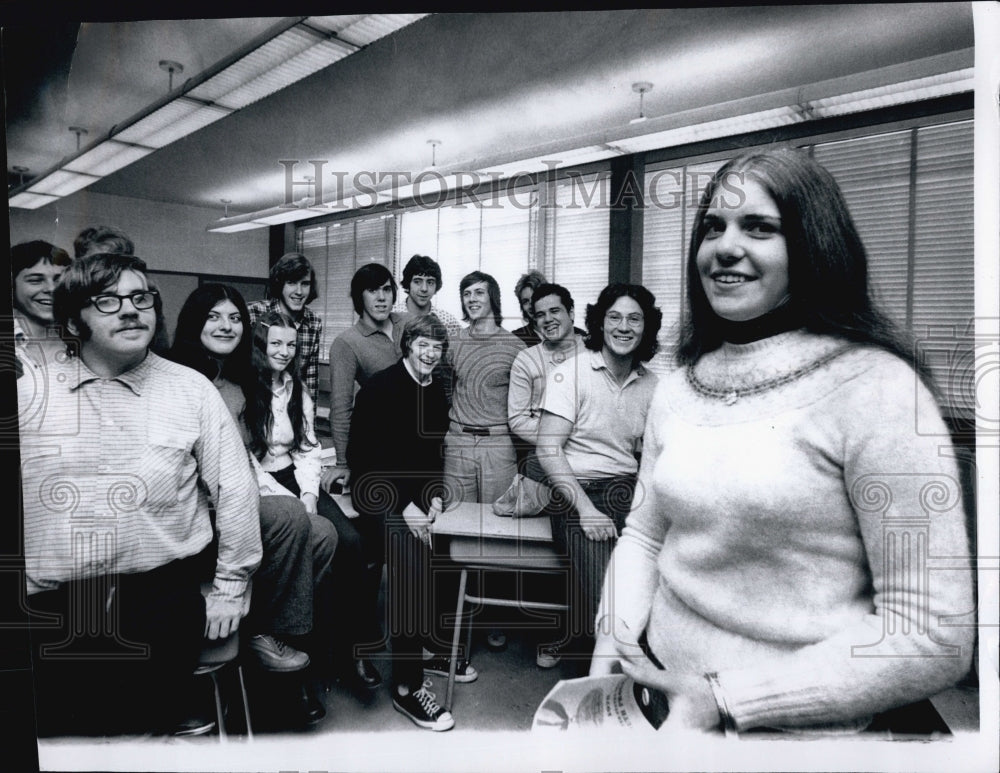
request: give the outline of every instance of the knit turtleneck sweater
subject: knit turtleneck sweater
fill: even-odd
[[[637,497],[608,572],[601,613],[625,622],[632,633],[646,628],[650,647],[667,668],[693,673],[716,671],[738,727],[863,727],[874,713],[930,696],[958,681],[969,667],[974,629],[940,624],[943,616],[967,614],[974,609],[969,570],[927,571],[939,558],[969,556],[959,480],[948,432],[931,395],[908,365],[885,351],[795,330],[741,345],[729,343],[661,379],[647,419]]]

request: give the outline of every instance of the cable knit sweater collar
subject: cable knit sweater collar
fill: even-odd
[[[843,379],[850,379],[856,370],[843,368],[839,361],[853,358],[854,353],[862,354],[872,349],[833,336],[819,335],[800,329],[743,344],[724,343],[721,347],[705,355],[694,365],[675,373],[673,377],[687,381],[685,389],[672,392],[671,401],[678,413],[685,414],[693,422],[714,421],[722,410],[726,420],[736,420],[814,402],[839,383],[840,379],[807,379],[800,376],[816,369],[836,368],[843,371]],[[851,353],[849,358],[839,357],[845,351]],[[736,400],[729,396],[736,392]]]

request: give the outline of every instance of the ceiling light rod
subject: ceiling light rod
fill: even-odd
[[[81,136],[89,133],[87,129],[82,127],[76,126],[70,126],[68,130],[76,135],[76,151],[79,152],[81,147]]]
[[[172,60],[159,60],[159,68],[168,72],[168,93],[173,92],[173,76],[175,72],[182,73],[185,67],[179,62]]]
[[[632,90],[639,94],[639,115],[635,118],[631,119],[630,123],[638,123],[646,120],[643,110],[644,104],[644,94],[653,89],[653,85],[651,82],[643,81],[641,82],[636,82],[632,84]]]
[[[430,168],[436,168],[436,148],[443,143],[440,141],[442,140],[432,139],[427,140],[427,144],[431,145],[432,149],[432,156]]]

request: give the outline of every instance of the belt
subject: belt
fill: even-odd
[[[508,434],[508,429],[507,425],[474,426],[461,424],[457,422],[451,422],[464,433],[476,436],[483,436]]]

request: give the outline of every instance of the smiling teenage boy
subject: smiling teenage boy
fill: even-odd
[[[287,253],[278,260],[271,269],[267,291],[267,300],[248,303],[251,326],[267,312],[281,312],[290,317],[296,325],[296,345],[300,363],[302,380],[309,392],[314,408],[317,404],[319,381],[319,346],[322,335],[322,321],[318,315],[307,307],[318,295],[315,272],[307,258],[299,253]]]
[[[407,293],[405,300],[395,305],[393,311],[399,313],[403,322],[412,317],[433,313],[446,328],[449,336],[456,336],[461,329],[461,325],[453,315],[446,311],[433,307],[432,300],[442,287],[442,276],[439,264],[430,257],[416,254],[409,259],[403,270],[401,286]]]
[[[67,252],[45,241],[37,240],[16,245],[11,248],[11,265],[13,281],[14,343],[18,363],[23,367],[38,365],[48,358],[43,350],[50,347],[60,351],[63,347],[54,323],[52,302],[54,289],[66,268],[72,263]]]
[[[495,277],[475,270],[462,278],[459,289],[465,318],[470,325],[454,337],[446,357],[445,381],[451,396],[450,424],[445,443],[445,481],[450,500],[493,503],[510,485],[516,472],[516,456],[508,426],[507,406],[511,364],[524,347],[522,342],[502,326],[500,291]]]
[[[322,482],[325,488],[338,481],[345,487],[350,481],[350,471],[347,465],[347,450],[356,386],[361,387],[376,373],[396,363],[401,355],[400,342],[403,325],[402,315],[391,311],[397,296],[397,286],[388,268],[379,263],[369,263],[358,269],[352,278],[350,292],[354,309],[359,318],[355,325],[339,335],[332,343],[329,356],[330,368],[330,422],[337,466],[326,469]]]

